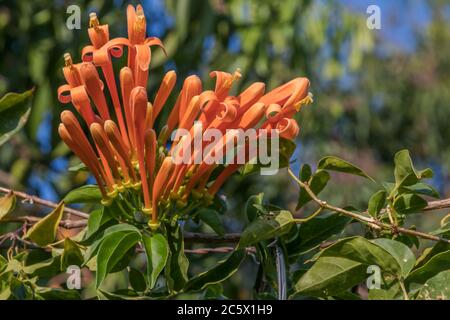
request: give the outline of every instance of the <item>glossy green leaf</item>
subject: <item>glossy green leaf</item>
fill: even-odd
[[[30,114],[31,108],[31,98],[35,89],[32,89],[19,94],[17,93],[8,93],[0,99],[0,146],[6,142],[16,133],[24,126],[27,121]]]
[[[379,190],[379,191],[372,195],[369,201],[368,206],[368,211],[371,216],[375,218],[377,218],[381,210],[384,208],[387,194],[385,190]]]
[[[397,197],[393,205],[395,210],[399,213],[404,214],[417,213],[427,206],[428,202],[421,197],[415,194],[404,194],[398,197]]]
[[[62,201],[54,210],[43,218],[29,229],[26,235],[26,238],[31,239],[35,243],[40,246],[45,246],[51,243],[55,240],[57,229],[63,215],[64,209],[64,204]]]
[[[418,258],[415,267],[416,269],[422,266],[426,263],[433,257],[438,254],[446,251],[450,251],[450,244],[445,242],[436,242],[432,247],[428,248],[426,248]]]
[[[145,251],[147,259],[147,277],[150,289],[153,288],[159,275],[166,265],[169,254],[169,247],[166,239],[163,235],[159,233],[155,233],[151,234],[144,233],[142,236],[142,241]]]
[[[225,234],[225,229],[222,222],[221,221],[218,213],[214,210],[206,208],[204,208],[199,210],[198,215],[199,218],[219,235],[221,236]]]
[[[121,224],[117,224],[109,227],[103,231],[102,232],[100,237],[91,244],[85,252],[84,265],[92,259],[97,253],[100,246],[105,238],[109,235],[113,233],[120,232],[132,232],[139,233],[139,228],[138,230],[135,226],[128,224],[123,223]]]
[[[255,244],[261,241],[271,239],[286,234],[290,229],[294,223],[294,220],[291,213],[287,210],[283,210],[271,216],[265,216],[259,217],[249,224],[243,231],[238,245],[238,250]]]
[[[297,294],[304,295],[325,296],[337,294],[348,289],[368,277],[367,271],[367,267],[371,265],[378,265],[382,271],[395,275],[401,275],[402,269],[398,262],[388,251],[364,238],[360,237],[351,237],[339,241],[322,251],[313,265],[300,279],[295,285]]]
[[[402,277],[406,277],[413,268],[416,262],[415,256],[408,246],[398,241],[393,240],[384,238],[378,238],[380,239],[375,239],[370,242],[372,242],[386,250],[393,257],[394,257],[400,266],[402,271],[401,274]]]
[[[186,285],[185,290],[188,291],[192,290],[196,291],[204,289],[207,285],[219,283],[227,279],[233,275],[238,269],[241,263],[245,257],[246,253],[244,249],[241,250],[237,250],[233,252],[224,260],[219,262],[212,268],[190,279]]]
[[[121,232],[115,232],[110,234],[105,237],[100,246],[98,250],[97,259],[96,289],[100,286],[106,276],[119,262],[128,252],[131,249],[135,246],[140,239],[140,235],[138,232],[130,231],[125,231]]]
[[[326,249],[321,253],[320,257],[327,256],[342,256],[367,265],[378,265],[383,271],[397,275],[402,275],[402,268],[394,257],[384,248],[360,236],[348,238],[339,241]]]
[[[321,257],[314,264],[300,279],[295,285],[295,295],[306,296],[324,296],[322,297],[338,294],[356,285],[365,279],[368,275],[366,272],[367,266],[353,260],[343,257],[335,256],[333,257]]]
[[[323,170],[319,170],[310,178],[309,183],[309,185],[314,194],[318,195],[326,186],[329,180],[330,180],[330,176],[328,172]],[[295,210],[298,210],[304,206],[307,203],[312,200],[309,194],[302,188],[300,188],[300,192],[297,205]]]
[[[366,174],[363,170],[356,166],[348,162],[337,157],[332,156],[328,156],[321,159],[318,164],[318,169],[327,170],[345,173],[349,174],[356,175],[367,178],[374,181],[370,176]]]
[[[65,196],[63,200],[66,204],[77,203],[99,203],[102,199],[102,195],[98,186],[94,185],[87,185],[80,187],[71,191]]]
[[[435,255],[431,258],[423,265],[413,270],[406,279],[406,284],[416,283],[423,284],[429,279],[441,272],[450,269],[450,251],[446,251]]]
[[[103,209],[98,209],[91,212],[89,215],[87,227],[87,232],[85,236],[86,240],[87,239],[102,229],[102,227],[106,226],[108,222],[112,220],[113,219],[110,215],[106,214],[105,210],[102,208]]]

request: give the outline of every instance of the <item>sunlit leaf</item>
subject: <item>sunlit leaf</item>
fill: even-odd
[[[55,240],[57,229],[63,215],[64,209],[64,204],[62,201],[54,210],[43,218],[27,231],[26,238],[30,239],[38,245],[41,246],[45,246],[51,243]]]
[[[6,218],[9,213],[14,210],[16,203],[16,196],[12,192],[0,198],[0,220]]]
[[[140,235],[138,232],[130,231],[124,231],[122,232],[115,232],[106,236],[102,242],[98,250],[97,259],[96,289],[100,286],[107,274],[113,270],[113,269],[119,262],[137,243],[140,239]]]

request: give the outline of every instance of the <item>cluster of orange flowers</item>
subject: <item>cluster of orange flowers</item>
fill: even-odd
[[[152,46],[165,47],[157,37],[146,37],[146,20],[141,6],[134,7],[130,5],[127,9],[128,38],[110,38],[108,25],[101,25],[94,12],[90,16],[89,38],[92,44],[85,47],[82,52],[82,63],[73,64],[70,54],[65,54],[64,76],[67,82],[57,90],[60,103],[71,103],[89,128],[92,144],[85,134],[75,115],[69,110],[62,111],[59,133],[63,140],[91,171],[103,196],[103,204],[110,205],[118,195],[131,191],[143,196],[143,207],[139,209],[151,216],[150,227],[158,226],[158,211],[172,201],[181,207],[185,206],[191,195],[197,200],[201,199],[209,201],[228,177],[239,168],[240,164],[229,164],[214,181],[209,181],[216,164],[175,164],[166,145],[169,133],[178,128],[193,130],[196,123],[201,123],[203,129],[215,128],[223,132],[229,128],[248,129],[256,126],[267,129],[278,129],[281,137],[292,139],[298,134],[299,128],[292,116],[311,98],[308,94],[309,82],[306,78],[297,78],[265,94],[265,84],[254,83],[237,96],[228,95],[233,84],[241,75],[237,70],[234,74],[218,71],[210,73],[216,79],[215,90],[204,90],[200,79],[194,75],[186,78],[165,126],[158,136],[153,128],[154,122],[160,113],[176,83],[176,75],[173,70],[166,73],[152,102],[150,102],[146,91]],[[127,47],[128,63],[120,72],[120,98],[113,69],[112,58],[121,56]],[[105,88],[97,69],[101,68],[115,113],[111,114],[105,95]],[[219,148],[225,143],[219,141]]]

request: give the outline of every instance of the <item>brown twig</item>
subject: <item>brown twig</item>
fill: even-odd
[[[38,197],[33,195],[30,195],[26,193],[9,189],[2,187],[0,187],[0,192],[7,194],[8,193],[13,192],[15,196],[16,196],[23,199],[27,202],[31,204],[36,203],[43,206],[51,208],[55,208],[59,205],[55,203]],[[78,217],[87,219],[89,216],[88,214],[78,210],[66,207],[65,206],[64,212]]]
[[[22,217],[18,217],[8,218],[0,220],[0,223],[6,223],[10,222],[25,223],[32,225],[36,223],[41,220],[41,218],[32,216],[20,216]],[[86,226],[87,225],[87,221],[86,219],[74,220],[67,219],[65,220],[61,220],[58,226],[68,229],[81,228]]]
[[[306,191],[313,201],[317,203],[321,207],[328,210],[342,214],[364,223],[368,225],[370,228],[378,230],[384,229],[387,230],[391,230],[396,233],[400,233],[419,237],[425,239],[443,242],[450,243],[450,240],[444,238],[421,232],[385,223],[377,220],[371,217],[366,216],[356,213],[331,205],[324,201],[318,198],[307,183],[303,182],[289,169],[288,170],[289,173],[298,184]],[[443,204],[438,205],[434,203],[428,210],[434,210],[443,208]],[[446,204],[447,204],[447,201],[442,201]],[[450,199],[448,203],[450,206]]]

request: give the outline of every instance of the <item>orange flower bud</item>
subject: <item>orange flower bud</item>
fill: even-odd
[[[176,75],[175,71],[169,71],[165,75],[157,92],[153,105],[154,106],[153,119],[157,119],[156,118],[159,114],[163,106],[167,100],[176,82]]]
[[[171,156],[167,156],[162,163],[157,175],[156,176],[153,188],[152,197],[152,222],[156,224],[158,213],[158,203],[159,199],[164,187],[168,180],[172,172],[175,165],[174,164]]]

